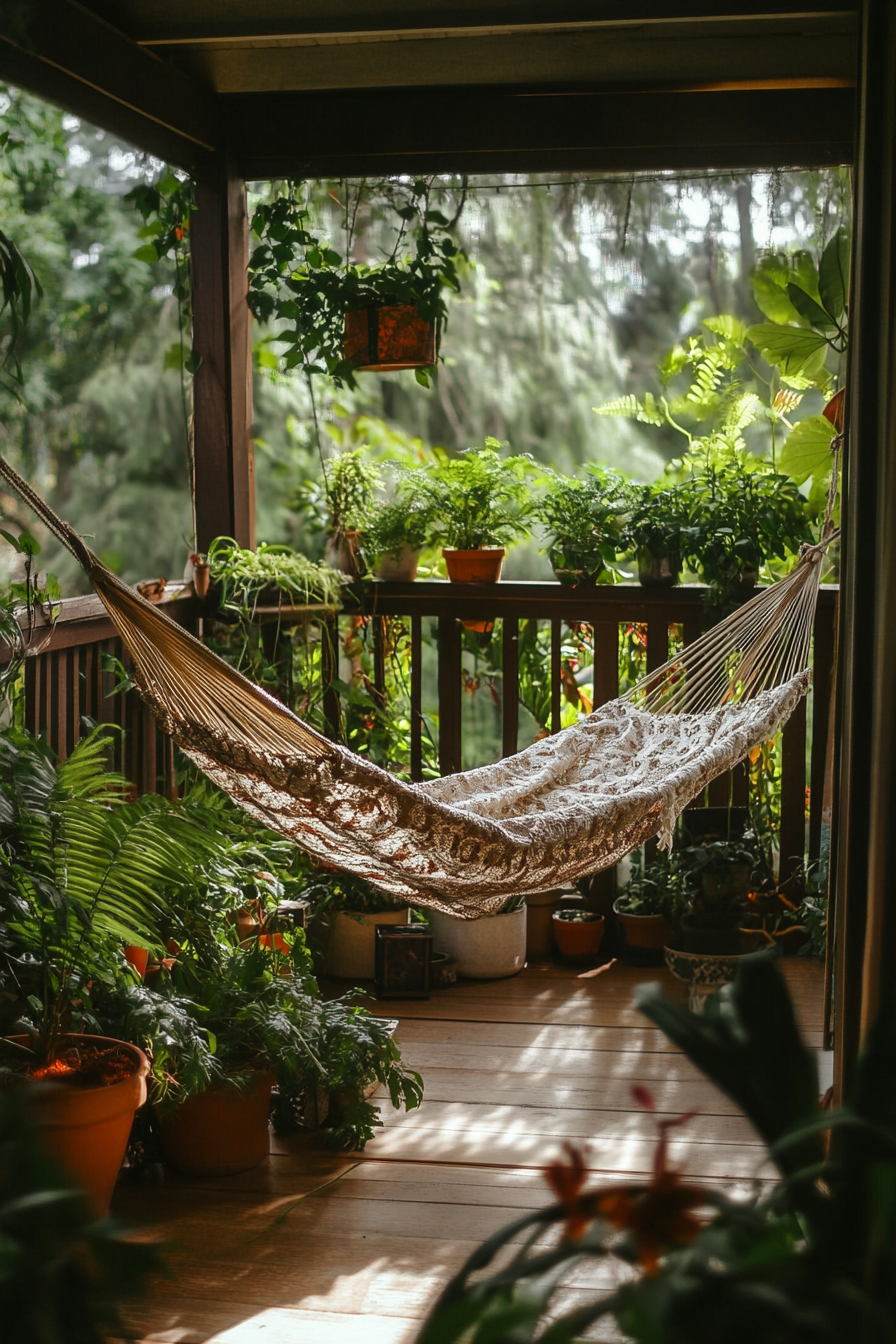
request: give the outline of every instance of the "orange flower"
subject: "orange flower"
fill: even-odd
[[[574,1240],[581,1236],[590,1220],[590,1215],[583,1211],[580,1198],[586,1175],[584,1156],[583,1151],[567,1141],[563,1147],[569,1158],[568,1162],[559,1161],[548,1165],[545,1178],[558,1199],[565,1207],[567,1216],[564,1231],[565,1238]]]

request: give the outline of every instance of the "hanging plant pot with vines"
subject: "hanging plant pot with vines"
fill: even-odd
[[[300,184],[289,183],[285,194],[257,207],[251,225],[258,242],[249,262],[249,305],[260,322],[279,322],[276,337],[286,369],[301,368],[307,375],[318,373],[330,375],[338,386],[354,386],[357,371],[391,372],[412,369],[425,387],[438,358],[440,341],[447,316],[446,293],[460,291],[459,272],[467,256],[453,236],[466,195],[462,190],[458,208],[451,219],[433,206],[434,179],[419,178],[409,182],[358,183],[355,201],[345,201],[346,255],[344,259],[311,231],[311,212],[299,194]],[[395,220],[394,245],[386,261],[374,266],[350,260],[361,205]]]

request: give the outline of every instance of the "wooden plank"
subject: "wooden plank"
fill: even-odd
[[[619,632],[619,623],[601,621],[593,624],[593,644],[594,654],[593,673],[594,707],[596,708],[617,698],[619,693],[619,654],[618,650]]]
[[[438,619],[438,645],[439,761],[440,771],[443,776],[459,772],[462,768],[461,667],[461,647],[460,628],[454,616],[445,616]]]
[[[519,715],[519,620],[515,617],[505,617],[502,623],[502,750],[504,758],[516,754],[518,747]]]
[[[800,702],[783,730],[782,755],[780,854],[780,878],[784,880],[800,869],[804,861],[806,849],[806,827],[805,804],[807,707],[805,696]]]
[[[512,1046],[519,1050],[533,1048],[588,1052],[681,1053],[662,1032],[653,1028],[611,1027],[568,1025],[559,1026],[510,1022],[455,1022],[443,1019],[438,1021],[405,1018],[400,1021],[398,1036],[405,1047],[417,1042],[437,1042],[441,1044],[461,1044],[466,1047],[486,1045]]]
[[[561,694],[562,690],[561,669],[562,624],[559,619],[553,618],[550,623],[551,633],[550,675],[551,698],[550,729],[551,733],[556,734],[561,730]]]
[[[423,779],[422,759],[422,734],[425,726],[422,711],[422,620],[419,615],[411,616],[410,719],[411,747],[411,778],[415,783]]]

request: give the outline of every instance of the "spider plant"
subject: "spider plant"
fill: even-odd
[[[35,739],[21,734],[0,739],[0,1010],[4,1027],[30,1036],[29,1063],[42,1065],[56,1058],[65,1032],[83,1027],[99,1030],[91,1005],[92,993],[118,975],[128,974],[119,950],[124,943],[159,948],[158,917],[168,894],[184,886],[211,843],[205,832],[164,799],[152,795],[130,803],[130,784],[120,775],[106,770],[110,730],[100,726],[79,741],[67,760],[56,763],[48,747]]]

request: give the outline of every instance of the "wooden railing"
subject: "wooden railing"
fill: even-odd
[[[519,640],[524,622],[544,622],[550,629],[550,732],[559,731],[563,701],[561,650],[564,625],[590,626],[593,643],[593,701],[595,708],[619,695],[619,632],[621,623],[646,629],[646,671],[657,669],[670,657],[670,629],[688,644],[701,633],[707,621],[704,590],[696,585],[659,590],[626,585],[574,591],[551,583],[506,582],[495,586],[452,585],[438,580],[402,584],[368,583],[351,590],[343,614],[315,612],[312,619],[324,629],[322,704],[330,736],[340,735],[340,700],[332,685],[339,672],[340,639],[350,621],[361,615],[371,628],[375,687],[384,691],[387,623],[399,618],[408,629],[410,650],[410,774],[422,779],[424,752],[423,658],[424,620],[437,628],[438,763],[441,774],[456,773],[463,765],[462,620],[495,622],[501,657],[501,725],[504,756],[517,751],[520,715]],[[25,665],[25,723],[64,758],[82,733],[84,719],[117,724],[123,729],[115,763],[141,793],[174,791],[174,758],[170,741],[164,737],[136,694],[115,691],[115,675],[102,655],[123,659],[121,644],[97,597],[66,600],[52,632],[38,630]],[[825,587],[820,593],[815,624],[813,688],[783,732],[780,848],[783,870],[791,870],[804,855],[815,860],[819,855],[834,657],[836,588]],[[747,798],[747,776],[743,767],[709,785],[707,803],[714,806],[744,805]],[[213,616],[213,607],[185,597],[166,604],[166,612],[196,633],[202,633],[201,616]]]

